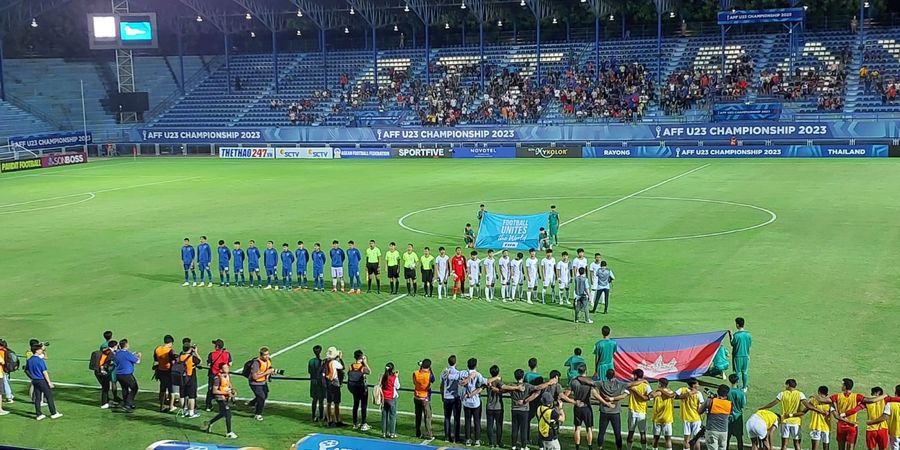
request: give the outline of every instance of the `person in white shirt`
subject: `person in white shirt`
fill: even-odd
[[[568,259],[568,252],[562,252],[562,258],[556,265],[556,270],[558,282],[559,296],[559,302],[562,304],[569,304],[568,298],[570,275],[570,263]]]
[[[571,276],[570,280],[577,276],[579,268],[585,268],[586,272],[588,271],[588,265],[589,263],[585,256],[585,250],[582,248],[578,248],[576,251],[577,256],[572,260],[571,265]],[[573,292],[573,299],[575,298],[574,289]]]
[[[439,254],[435,259],[436,273],[436,277],[438,288],[438,299],[442,299],[442,294],[447,292],[447,285],[449,277],[449,257],[446,253],[446,250],[442,245],[439,249]]]
[[[482,261],[482,265],[484,272],[484,276],[485,286],[484,290],[485,298],[488,302],[492,302],[494,295],[495,267],[494,250],[488,250],[487,257]]]
[[[519,295],[518,288],[522,284],[523,270],[522,266],[524,253],[518,252],[516,258],[516,259],[510,261],[510,276],[509,297],[509,301],[515,302]]]
[[[536,294],[536,290],[538,275],[538,270],[539,262],[536,256],[536,251],[533,249],[529,249],[529,257],[525,261],[525,271],[528,278],[527,282],[528,282],[526,294],[526,301],[528,304],[532,304],[532,295]]]
[[[602,258],[600,253],[595,253],[594,257],[595,257],[594,261],[590,263],[588,274],[589,272],[590,282],[591,280],[590,305],[591,309],[595,310],[594,302],[595,302],[596,291],[598,286],[598,282],[596,274],[600,267],[601,262]]]
[[[469,287],[468,298],[472,299],[479,289],[480,279],[480,265],[481,261],[477,258],[478,252],[474,250],[471,253],[471,257],[467,262],[467,267],[469,282]]]
[[[510,297],[509,287],[510,281],[510,260],[508,250],[503,250],[501,256],[498,261],[501,285],[501,297],[504,302]]]
[[[551,301],[553,296],[555,296],[554,290],[554,286],[556,266],[556,261],[553,255],[552,249],[547,249],[545,257],[541,261],[541,278],[543,281],[541,292],[541,300],[542,304],[546,303],[545,291],[549,287],[551,291]]]

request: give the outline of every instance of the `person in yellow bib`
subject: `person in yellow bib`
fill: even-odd
[[[814,397],[810,401],[811,405],[817,408],[821,412],[812,412],[810,416],[809,428],[810,432],[811,446],[811,450],[819,450],[820,443],[823,450],[828,450],[830,442],[831,417],[835,415],[831,404],[824,403],[820,402],[818,397]],[[819,386],[818,391],[819,397],[828,397],[828,390],[827,386]],[[803,415],[806,411],[799,413]]]
[[[787,379],[784,385],[785,389],[781,392],[777,394],[776,398],[760,408],[766,410],[780,403],[781,414],[783,421],[781,428],[781,435],[782,437],[781,448],[786,450],[788,439],[793,440],[795,450],[801,450],[801,437],[800,432],[803,414],[800,410],[801,405],[807,409],[817,413],[822,413],[823,411],[810,403],[804,393],[797,389],[797,381],[794,379]]]
[[[385,261],[392,295],[396,295],[399,290],[399,276],[400,260],[401,256],[399,251],[397,251],[395,242],[390,242],[389,249],[385,254]]]
[[[751,450],[772,450],[772,433],[777,427],[781,418],[778,414],[765,409],[760,409],[749,418],[746,424],[746,429],[751,441]]]
[[[629,398],[628,402],[630,412],[628,424],[628,430],[627,439],[628,448],[632,448],[635,431],[639,430],[641,446],[646,448],[646,424],[647,406],[652,390],[649,384],[644,379],[644,372],[640,369],[635,369],[632,373],[633,381],[640,383],[628,389]]]
[[[885,404],[881,417],[874,419],[870,418],[866,423],[867,427],[876,425],[885,424],[887,428],[887,432],[889,436],[889,441],[891,450],[900,450],[900,403],[895,402],[891,402]],[[900,396],[900,385],[895,386],[895,396]]]
[[[683,422],[683,442],[687,443],[695,436],[699,433],[702,425],[699,409],[704,400],[703,396],[699,389],[699,383],[697,379],[692,378],[687,381],[687,387],[679,388],[675,393],[680,402],[681,417]],[[701,446],[698,439],[692,447],[695,450],[699,450]],[[686,444],[684,448],[688,448]]]
[[[658,380],[659,386],[654,390],[648,396],[652,401],[654,431],[653,438],[653,448],[657,450],[659,442],[661,436],[665,438],[665,449],[672,450],[672,425],[674,418],[674,403],[675,393],[668,388],[668,381],[665,377]]]

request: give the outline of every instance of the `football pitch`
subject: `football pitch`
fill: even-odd
[[[313,344],[366,352],[376,375],[393,360],[407,388],[418,360],[431,358],[438,373],[450,354],[478,358],[481,372],[498,363],[505,381],[532,356],[537,357],[541,374],[559,368],[576,346],[590,353],[603,325],[610,325],[614,337],[681,334],[733,328],[733,317],[744,316],[754,337],[750,368],[749,412],[775,397],[785,378],[796,378],[807,395],[823,384],[837,392],[841,377],[853,377],[861,393],[878,384],[890,392],[897,382],[896,327],[900,233],[900,169],[893,160],[664,161],[557,160],[251,161],[207,159],[120,159],[70,167],[0,175],[0,222],[5,248],[0,264],[3,279],[0,335],[21,355],[31,337],[50,342],[48,362],[62,419],[35,423],[25,382],[15,382],[16,403],[5,407],[14,414],[0,418],[1,443],[51,449],[140,448],[163,438],[223,442],[224,425],[218,423],[213,436],[199,431],[204,418],[191,420],[157,413],[149,356],[165,334],[192,337],[205,357],[212,339],[223,338],[238,367],[264,345],[273,349],[275,366],[293,377],[304,377]],[[594,315],[594,325],[572,323],[573,311],[562,306],[398,296],[269,291],[255,289],[182,287],[181,239],[235,242],[315,243],[377,240],[384,252],[389,241],[421,247],[459,247],[466,222],[474,222],[479,202],[490,211],[515,214],[544,212],[554,203],[562,215],[558,252],[584,247],[589,256],[599,251],[616,275],[609,315]],[[307,382],[272,381],[270,399],[265,422],[254,422],[250,408],[236,407],[237,444],[282,450],[307,433],[331,431],[310,423]],[[135,415],[99,409],[99,391],[85,387],[97,384],[87,362],[108,328],[146,356],[136,374],[142,390]],[[402,392],[399,401],[398,433],[406,440],[414,441],[411,393]],[[380,436],[377,408],[370,405],[370,437]],[[435,401],[435,433],[440,437],[442,411]],[[244,381],[235,379],[240,398],[251,394]],[[571,436],[563,435],[563,448],[572,448]]]

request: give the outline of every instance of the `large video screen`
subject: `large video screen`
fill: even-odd
[[[158,47],[157,32],[157,22],[155,13],[133,13],[129,14],[88,14],[90,48],[97,50],[120,49],[145,49]]]

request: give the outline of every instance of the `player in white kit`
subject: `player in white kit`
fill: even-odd
[[[528,304],[532,304],[532,295],[536,295],[536,289],[538,278],[539,265],[540,265],[539,261],[536,256],[536,251],[533,249],[529,249],[529,256],[525,261],[525,272],[527,276],[527,282],[526,301]]]
[[[522,284],[523,270],[522,266],[524,253],[518,252],[516,258],[516,259],[510,261],[509,266],[510,277],[509,298],[511,302],[515,302],[520,293],[519,294],[518,287]]]
[[[600,253],[595,253],[594,257],[595,257],[594,261],[590,263],[590,269],[591,291],[591,295],[590,299],[591,303],[591,308],[593,308],[593,304],[595,300],[596,292],[599,282],[596,276],[596,272],[601,266],[602,257]]]
[[[588,266],[589,262],[585,256],[585,252],[583,248],[578,248],[576,251],[577,256],[571,262],[571,271],[570,269],[571,277],[568,279],[573,280],[578,274],[578,269],[584,267],[586,272],[588,271]],[[574,289],[572,290],[573,300],[575,297]],[[594,272],[588,272],[592,274]]]
[[[549,287],[551,294],[551,300],[555,295],[554,290],[554,286],[556,266],[556,261],[553,255],[552,249],[547,249],[545,257],[541,261],[541,278],[543,281],[541,292],[541,300],[542,304],[546,303],[545,291]]]
[[[570,263],[568,259],[568,253],[563,251],[561,260],[556,264],[556,268],[559,292],[559,299],[561,304],[569,304],[568,298],[570,277]]]
[[[499,270],[501,285],[501,297],[504,302],[511,297],[509,292],[510,276],[510,260],[508,250],[503,250],[501,256],[498,261]]]
[[[481,261],[477,258],[478,252],[474,250],[471,253],[471,258],[467,262],[467,268],[469,283],[468,299],[472,299],[479,290],[480,274],[480,265]]]
[[[494,295],[495,269],[494,250],[488,250],[487,257],[482,261],[482,265],[484,272],[484,279],[485,289],[484,287],[485,298],[488,302],[492,302]]]
[[[435,258],[436,274],[438,289],[438,299],[442,299],[442,294],[447,292],[447,285],[449,278],[449,263],[450,257],[446,254],[446,250],[443,246],[439,248],[439,255]]]

